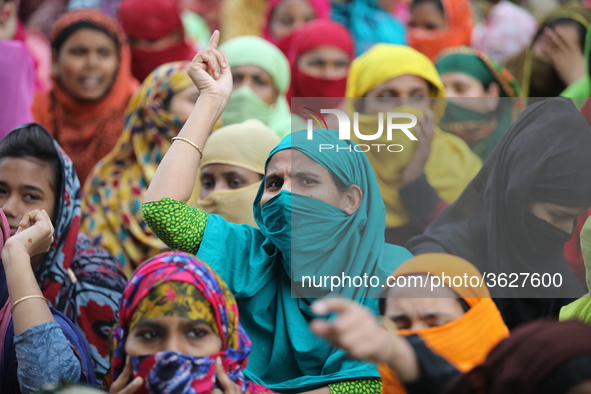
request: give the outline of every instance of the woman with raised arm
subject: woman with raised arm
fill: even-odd
[[[312,298],[328,293],[327,287],[309,289],[297,299],[292,293],[305,279],[293,273],[304,263],[308,274],[330,269],[333,274],[368,275],[384,278],[403,261],[411,257],[406,249],[384,243],[385,209],[373,171],[366,156],[353,151],[354,142],[338,139],[333,131],[317,131],[313,140],[306,140],[306,130],[292,133],[281,141],[266,160],[264,177],[253,204],[254,216],[259,229],[247,225],[229,223],[221,217],[187,205],[197,175],[203,144],[222,111],[232,91],[232,75],[225,53],[216,50],[219,33],[214,31],[209,48],[198,53],[190,66],[189,74],[201,93],[189,118],[160,164],[146,194],[142,210],[145,222],[170,248],[196,254],[211,265],[228,285],[237,300],[243,326],[253,342],[253,351],[245,375],[252,380],[281,393],[298,393],[312,391],[316,394],[358,390],[370,393],[380,393],[381,382],[375,365],[347,359],[344,352],[331,346],[311,332],[308,325],[314,316],[310,309]],[[366,297],[367,291],[362,288],[344,288],[344,292],[355,298]],[[377,299],[359,299],[361,303],[377,314]],[[318,142],[334,144],[340,149],[318,153]],[[301,241],[292,250],[291,238]],[[292,214],[299,224],[291,227]],[[291,258],[296,252],[305,258]]]

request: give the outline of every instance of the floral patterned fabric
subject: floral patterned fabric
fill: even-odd
[[[140,207],[147,189],[162,159],[171,145],[171,138],[177,135],[183,124],[182,119],[170,112],[167,107],[174,95],[190,86],[192,83],[187,73],[188,62],[176,62],[162,65],[150,74],[130,101],[126,115],[125,127],[116,145],[111,152],[97,163],[89,176],[90,181],[84,185],[81,230],[91,238],[94,245],[103,246],[119,259],[128,277],[138,265],[164,250],[165,245],[153,235],[142,219]]]
[[[220,336],[222,344],[220,352],[204,357],[194,357],[172,352],[161,352],[144,356],[133,356],[131,361],[135,373],[144,371],[144,376],[149,376],[146,383],[152,387],[166,387],[174,382],[184,381],[183,387],[189,387],[197,392],[210,392],[215,383],[215,358],[221,357],[224,368],[230,378],[242,389],[242,393],[274,393],[265,387],[246,380],[243,374],[252,345],[250,340],[240,325],[238,309],[235,299],[222,279],[206,264],[189,254],[182,252],[169,252],[157,256],[147,261],[139,267],[132,276],[124,292],[120,307],[118,320],[113,329],[110,343],[111,357],[111,368],[109,374],[109,382],[105,386],[117,379],[124,367],[127,355],[125,345],[127,337],[140,317],[148,318],[157,316],[151,311],[155,308],[162,310],[159,316],[163,316],[166,310],[177,316],[183,308],[175,308],[174,304],[183,303],[192,286],[197,289],[212,309],[197,307],[188,309],[180,314],[189,316],[195,313],[206,316],[205,321],[213,321]],[[183,374],[186,368],[175,369],[175,375],[164,378],[156,373],[148,373],[157,365],[163,366],[172,363],[178,366],[192,366],[189,381]],[[175,282],[187,283],[193,286],[170,285]],[[153,308],[143,305],[147,297]],[[138,316],[137,310],[146,311],[143,316]]]
[[[97,378],[99,382],[108,368],[108,339],[109,331],[115,320],[115,313],[127,279],[120,268],[117,259],[109,254],[105,249],[92,246],[88,237],[78,232],[80,217],[80,184],[71,160],[54,139],[54,146],[60,158],[62,172],[61,177],[62,182],[58,209],[54,223],[54,242],[44,261],[35,273],[42,291],[52,307],[65,314],[81,331],[89,346]]]

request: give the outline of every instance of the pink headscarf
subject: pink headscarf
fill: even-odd
[[[2,93],[0,96],[0,140],[13,129],[22,124],[29,123],[33,120],[31,108],[35,90],[34,61],[29,51],[23,42],[15,40],[0,40],[0,79],[0,86],[2,86]]]
[[[8,297],[4,305],[0,306],[0,345],[3,345],[10,321],[11,321],[11,312],[10,314],[11,302],[10,297]],[[0,218],[1,222],[0,227],[0,256],[3,249],[4,245],[10,236],[10,229],[8,221],[5,215],[0,208]]]
[[[532,40],[538,28],[538,24],[533,16],[525,9],[507,0],[503,0],[493,6],[486,18],[486,20],[474,27],[471,38],[471,45],[476,48],[484,52],[499,63],[503,63],[528,47]]]
[[[292,40],[294,35],[293,33],[281,39],[277,39],[272,36],[271,29],[271,20],[276,7],[284,0],[269,0],[267,6],[263,31],[263,37],[267,40],[275,45],[283,51],[287,55]],[[314,10],[317,19],[329,19],[330,17],[331,6],[329,0],[307,0]]]
[[[5,215],[1,209],[0,210],[0,218],[1,222],[0,227],[1,234],[0,235],[0,253],[3,249],[3,247],[6,242],[10,236],[10,227],[7,219]]]

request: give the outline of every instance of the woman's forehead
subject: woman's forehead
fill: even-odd
[[[323,166],[319,164],[304,153],[296,149],[287,149],[276,152],[270,159],[266,168],[266,174],[268,174],[280,171],[293,173],[298,172],[312,171],[319,172],[319,175],[325,173],[328,175],[328,171]]]

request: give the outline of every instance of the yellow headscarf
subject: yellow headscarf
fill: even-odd
[[[467,261],[459,257],[451,255],[438,253],[419,255],[408,260],[397,268],[391,276],[395,277],[412,274],[424,274],[428,273],[439,278],[468,304],[470,308],[463,316],[456,320],[445,324],[416,331],[406,330],[399,330],[398,334],[407,336],[414,334],[419,335],[429,348],[452,364],[459,370],[464,373],[483,362],[489,353],[500,341],[508,336],[509,332],[494,301],[490,298],[490,294],[486,285],[471,287],[468,278],[467,287],[464,282],[457,286],[444,277],[475,277],[481,279],[481,275],[477,268]],[[379,369],[383,382],[382,394],[399,394],[406,393],[404,387],[394,372],[386,364],[380,364]]]
[[[407,46],[388,44],[377,44],[352,62],[347,83],[347,97],[362,97],[371,90],[395,77],[408,74],[423,78],[434,87],[433,97],[445,97],[444,86],[433,63],[423,54]],[[481,161],[459,137],[446,133],[435,127],[430,155],[425,166],[425,174],[428,182],[443,200],[450,204],[457,199],[466,186],[478,172],[482,165]],[[403,186],[402,181],[403,170],[411,159],[416,147],[416,141],[405,141],[403,152],[391,153],[384,150],[371,150],[367,153],[377,178],[387,211],[386,223],[388,228],[400,227],[410,223],[410,219],[400,198],[399,191]],[[364,134],[374,134],[377,123],[377,115],[359,115],[360,131]],[[436,122],[442,115],[446,103],[441,99],[435,102],[433,109]],[[365,131],[361,128],[364,119],[374,118],[372,130]],[[397,109],[406,112],[417,112],[410,108],[405,107]],[[354,112],[350,99],[349,112]],[[355,143],[366,143],[359,140],[354,137]],[[381,142],[392,143],[386,141],[371,141],[375,143]]]
[[[125,272],[129,276],[137,266],[147,259],[166,249],[164,243],[154,235],[142,219],[141,206],[146,191],[160,162],[171,145],[170,139],[178,134],[183,123],[180,118],[165,109],[166,105],[175,94],[190,86],[192,82],[187,73],[188,62],[175,62],[162,65],[150,74],[128,104],[125,127],[114,149],[106,156],[98,162],[89,176],[83,190],[81,232],[88,235],[94,244],[105,247],[121,261]]]
[[[258,120],[252,119],[242,123],[229,125],[219,129],[209,137],[203,150],[203,157],[200,163],[200,170],[211,164],[223,164],[241,167],[261,175],[265,173],[265,163],[271,150],[279,143],[280,139],[275,132]],[[248,224],[257,227],[253,214],[252,206],[261,182],[256,183],[239,189],[214,191],[207,198],[198,200],[197,207],[210,214],[217,214],[223,216],[227,221],[240,224]]]

